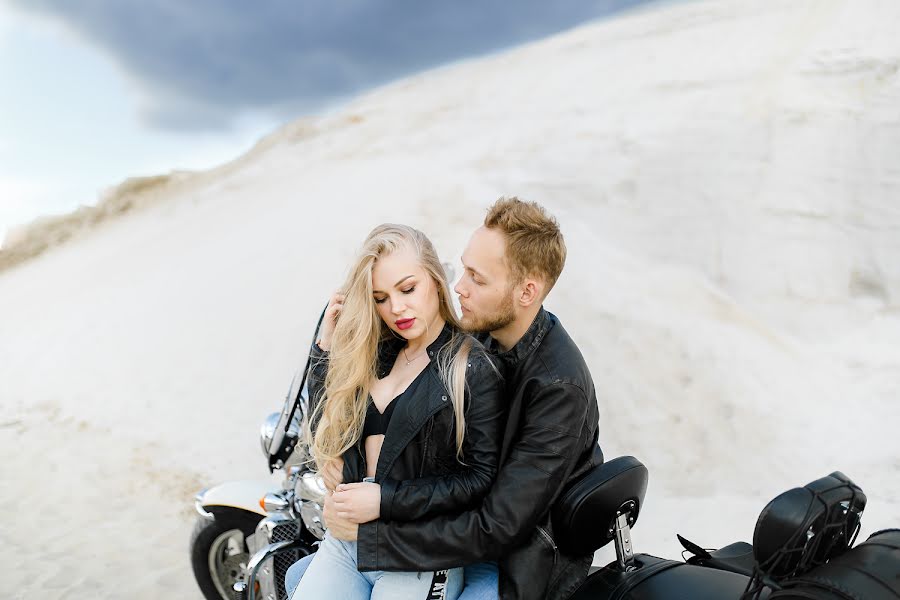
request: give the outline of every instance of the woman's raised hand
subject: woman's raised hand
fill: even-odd
[[[331,297],[327,306],[320,331],[320,335],[317,344],[321,350],[329,351],[331,347],[331,342],[337,321],[340,316],[345,297],[341,292],[336,292]]]

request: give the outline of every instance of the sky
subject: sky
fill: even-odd
[[[453,3],[430,0],[269,0],[260,3],[235,0],[80,0],[8,0],[0,5],[0,236],[11,227],[41,215],[67,212],[83,204],[94,204],[102,191],[130,177],[166,173],[175,169],[206,169],[236,157],[267,133],[296,118],[325,111],[366,90],[419,71],[531,41],[640,4],[649,0],[518,0],[462,0]]]

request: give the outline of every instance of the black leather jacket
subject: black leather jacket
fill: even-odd
[[[597,444],[599,413],[592,380],[582,355],[557,319],[542,308],[527,332],[510,351],[497,355],[506,376],[509,413],[501,451],[501,466],[496,481],[480,507],[454,515],[443,515],[411,523],[380,519],[360,526],[358,540],[358,569],[396,571],[437,569],[496,559],[500,564],[500,595],[505,600],[567,596],[586,577],[591,556],[565,557],[556,547],[548,511],[567,485],[604,459]]]
[[[490,487],[496,473],[505,406],[500,374],[479,342],[473,339],[466,372],[465,416],[467,430],[464,437],[462,463],[457,459],[455,420],[448,391],[439,375],[436,357],[445,345],[458,346],[466,336],[445,326],[441,334],[427,349],[432,360],[397,401],[379,456],[375,479],[382,489],[381,518],[388,520],[409,521],[476,507]],[[308,381],[312,409],[322,396],[329,355],[314,344],[312,349],[313,359]],[[366,475],[365,451],[360,440],[357,445],[344,453],[343,482],[360,482]],[[378,378],[387,376],[405,341],[390,338],[380,345],[377,369]]]

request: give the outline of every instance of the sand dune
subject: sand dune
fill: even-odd
[[[638,455],[651,469],[651,489],[635,537],[637,550],[674,556],[676,530],[711,547],[750,537],[758,510],[778,492],[841,468],[869,493],[866,531],[900,524],[900,443],[895,433],[900,385],[900,165],[893,159],[900,145],[899,5],[888,1],[810,0],[760,3],[742,0],[678,4],[593,24],[513,51],[424,73],[367,94],[332,114],[291,123],[221,170],[150,181],[155,196],[141,196],[114,218],[71,217],[60,226],[34,227],[2,252],[24,252],[0,274],[0,498],[13,509],[0,526],[0,563],[14,565],[15,597],[151,597],[163,584],[178,597],[196,597],[186,553],[193,488],[227,479],[267,477],[256,439],[258,422],[279,406],[326,295],[339,282],[356,246],[372,225],[388,220],[415,224],[430,234],[444,260],[454,262],[485,207],[503,193],[539,200],[559,216],[569,245],[570,263],[548,303],[582,347],[597,384],[605,453]]]

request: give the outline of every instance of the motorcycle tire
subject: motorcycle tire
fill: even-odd
[[[246,538],[254,533],[256,526],[263,517],[259,515],[238,509],[219,509],[214,512],[215,519],[199,517],[190,537],[190,548],[191,562],[195,578],[206,600],[233,600],[232,585],[241,577],[250,557],[246,542]]]

